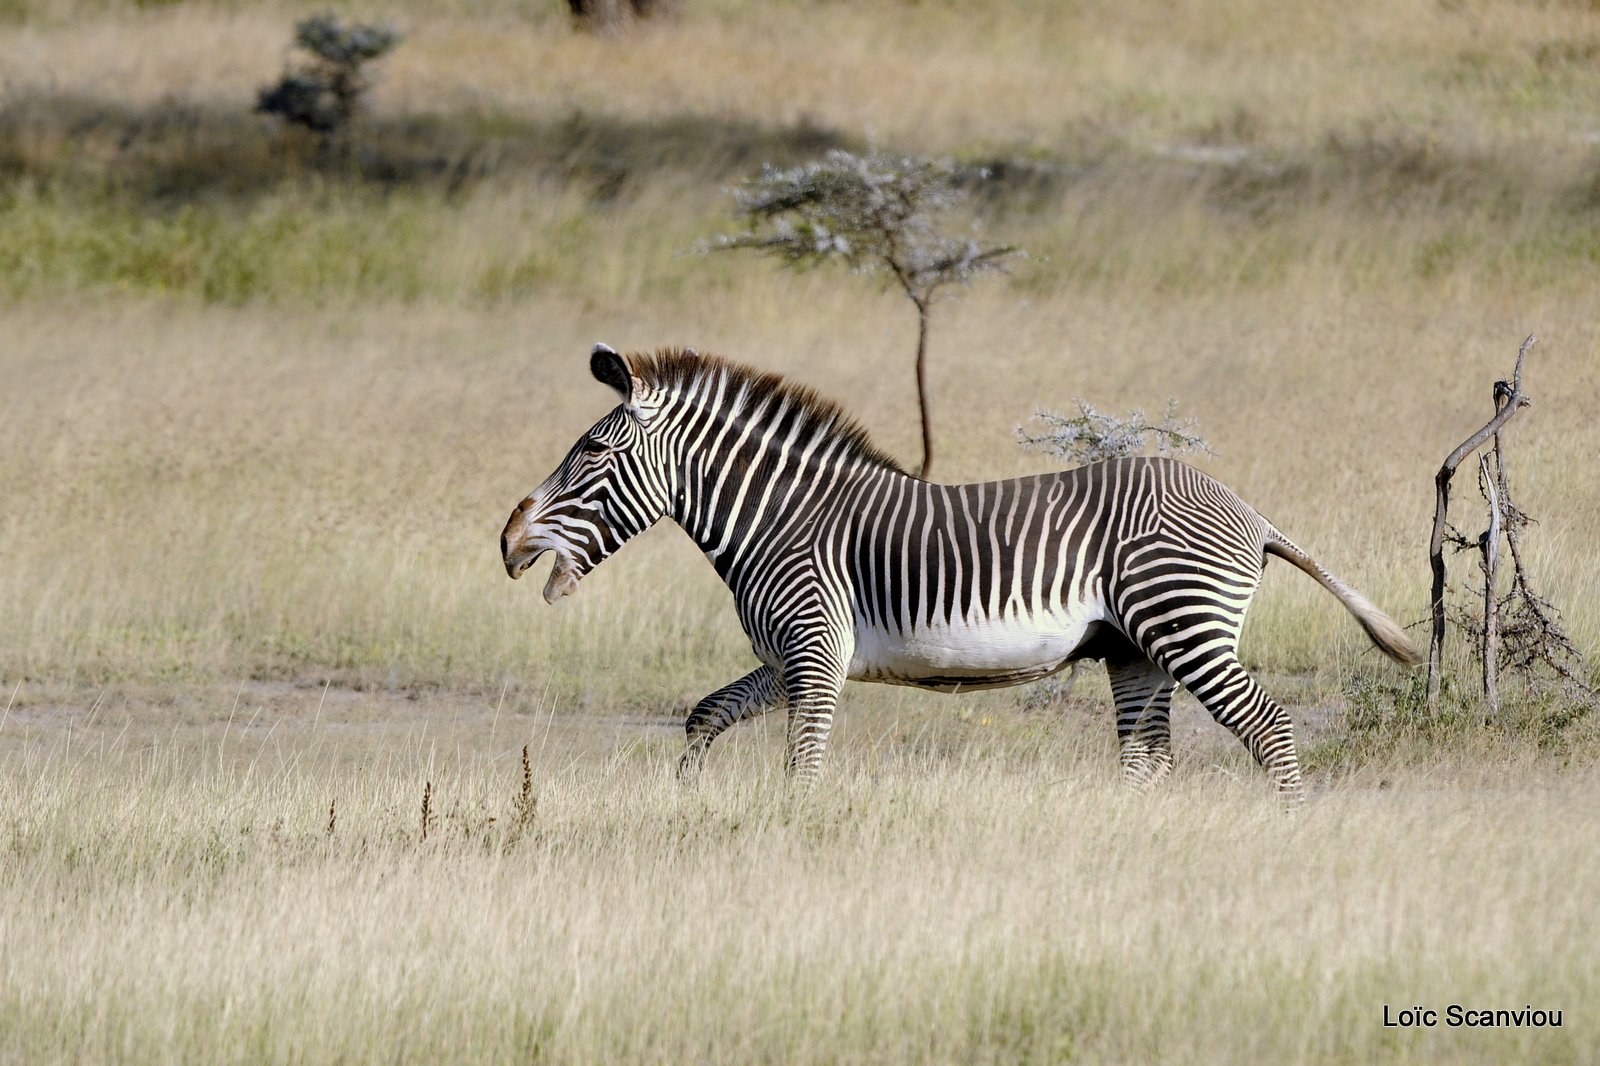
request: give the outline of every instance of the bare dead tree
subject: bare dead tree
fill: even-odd
[[[1449,455],[1436,478],[1436,514],[1430,560],[1433,566],[1433,639],[1430,646],[1427,699],[1430,714],[1436,713],[1440,689],[1446,616],[1444,546],[1478,552],[1483,581],[1481,618],[1468,611],[1458,613],[1457,624],[1471,637],[1481,656],[1483,693],[1489,717],[1500,716],[1500,681],[1507,670],[1523,675],[1532,684],[1540,684],[1540,669],[1560,678],[1567,694],[1590,701],[1596,694],[1586,679],[1582,654],[1565,633],[1557,609],[1535,591],[1522,549],[1522,534],[1530,520],[1514,501],[1507,467],[1506,427],[1517,412],[1531,402],[1521,387],[1523,362],[1535,339],[1531,335],[1520,347],[1512,381],[1498,380],[1494,386],[1494,417]],[[1467,455],[1487,444],[1493,444],[1479,459],[1479,487],[1488,508],[1488,526],[1476,539],[1464,537],[1450,526],[1447,515],[1450,476]],[[1512,559],[1511,588],[1501,594],[1502,540]]]
[[[1436,506],[1429,552],[1432,575],[1431,602],[1432,624],[1427,677],[1427,707],[1430,715],[1437,713],[1442,672],[1442,659],[1447,627],[1447,610],[1445,600],[1447,578],[1444,551],[1451,532],[1448,517],[1451,481],[1458,466],[1469,456],[1498,435],[1501,429],[1530,401],[1522,389],[1523,360],[1537,339],[1531,334],[1520,347],[1511,384],[1497,382],[1495,387],[1496,407],[1494,416],[1453,450],[1446,458],[1435,476]]]

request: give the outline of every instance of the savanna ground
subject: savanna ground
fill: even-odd
[[[1505,721],[1483,726],[1459,640],[1443,719],[1417,716],[1415,683],[1379,660],[1335,601],[1287,567],[1271,567],[1246,631],[1244,657],[1300,720],[1313,801],[1286,820],[1238,746],[1184,701],[1174,780],[1149,798],[1120,791],[1103,678],[957,698],[850,687],[822,787],[800,800],[780,780],[781,721],[743,727],[720,742],[697,792],[670,779],[685,707],[750,665],[726,592],[679,532],[652,531],[553,609],[499,568],[496,539],[507,512],[611,401],[587,373],[588,345],[688,344],[796,376],[854,407],[884,447],[915,462],[910,307],[857,278],[689,251],[732,224],[728,187],[760,166],[868,144],[992,165],[974,211],[986,234],[1031,251],[1014,273],[939,309],[931,357],[941,480],[985,479],[1047,468],[1012,433],[1038,406],[1182,407],[1217,451],[1198,461],[1406,623],[1424,615],[1432,470],[1489,412],[1489,387],[1531,332],[1530,409],[1508,438],[1535,574],[1585,651],[1600,650],[1600,469],[1592,423],[1600,377],[1600,16],[1589,4],[1356,3],[1325,11],[1235,0],[1212,5],[685,0],[682,18],[606,39],[573,32],[559,4],[453,0],[348,10],[394,18],[407,38],[379,67],[369,114],[347,150],[329,153],[249,112],[256,88],[277,77],[298,5],[0,1],[0,924],[0,1058],[15,1061],[1583,1061],[1599,1046],[1600,738],[1584,706],[1516,691]],[[1384,1005],[1563,1009],[1560,1030],[1384,1029]]]

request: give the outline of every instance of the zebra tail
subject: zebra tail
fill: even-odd
[[[1285,559],[1309,575],[1330,592],[1351,612],[1377,647],[1392,659],[1406,666],[1416,666],[1424,661],[1424,655],[1399,624],[1365,597],[1330,573],[1263,518],[1265,528],[1264,549],[1266,553]]]

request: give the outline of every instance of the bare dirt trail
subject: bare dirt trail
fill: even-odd
[[[266,748],[283,752],[314,741],[350,749],[353,756],[419,746],[498,758],[514,756],[524,743],[581,756],[606,757],[629,745],[678,743],[688,705],[663,707],[661,713],[565,708],[555,698],[527,692],[446,689],[360,688],[307,679],[152,685],[118,684],[99,689],[21,685],[0,714],[0,753],[60,743],[102,748],[209,742],[241,754]],[[1110,707],[1080,695],[1036,710],[1002,706],[983,710],[981,718],[961,714],[960,697],[931,697],[913,712],[873,707],[870,686],[848,688],[836,736],[841,747],[860,737],[937,732],[947,746],[959,746],[967,739],[1036,726],[1043,714],[1059,716],[1064,730],[1104,731],[1108,745],[1113,734]],[[1173,742],[1179,759],[1232,760],[1241,752],[1236,741],[1193,700],[1181,694],[1173,706]],[[1303,744],[1320,739],[1339,726],[1340,710],[1326,703],[1290,705]],[[774,717],[733,730],[727,738],[735,743],[781,744],[781,723]]]

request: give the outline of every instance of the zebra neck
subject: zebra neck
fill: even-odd
[[[820,532],[846,529],[864,498],[881,495],[887,489],[912,490],[923,483],[905,473],[863,458],[849,449],[828,448],[825,443],[819,447],[770,449],[756,456],[737,455],[722,464],[697,456],[687,457],[671,517],[684,529],[736,594],[755,565],[770,566],[775,553],[792,546],[816,543]]]

